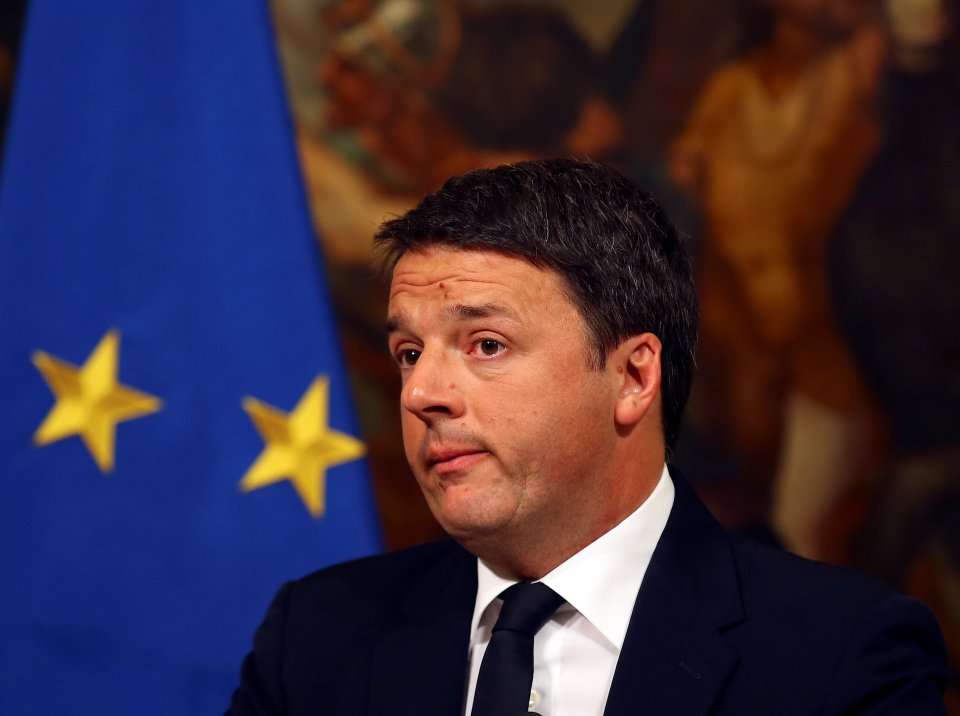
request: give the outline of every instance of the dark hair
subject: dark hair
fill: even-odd
[[[774,8],[756,0],[736,0],[733,4],[733,13],[737,18],[739,31],[735,47],[735,55],[739,56],[748,54],[759,47],[768,44],[773,38],[776,15]]]
[[[676,229],[652,197],[618,173],[597,163],[553,159],[475,170],[453,178],[403,216],[383,223],[374,240],[383,253],[384,269],[390,272],[403,254],[436,244],[465,249],[490,249],[523,258],[535,265],[552,269],[562,277],[589,330],[594,346],[594,367],[601,368],[610,352],[629,336],[645,332],[656,334],[663,346],[661,387],[664,435],[668,451],[674,446],[690,387],[697,330],[697,308],[690,261]]]
[[[438,93],[439,103],[470,143],[479,148],[504,151],[531,150],[546,154],[562,151],[569,133],[577,125],[583,105],[597,83],[597,59],[588,44],[559,12],[543,5],[504,4],[463,10],[461,43],[449,74]]]

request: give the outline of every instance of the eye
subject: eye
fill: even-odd
[[[483,357],[493,357],[500,354],[505,350],[505,346],[500,342],[494,339],[482,339],[475,344],[474,350],[478,352]]]
[[[412,349],[404,350],[398,353],[397,357],[397,361],[401,368],[414,366],[418,360],[421,354],[421,351]]]
[[[479,350],[485,355],[494,355],[499,351],[502,346],[499,342],[491,339],[487,339],[479,342]]]

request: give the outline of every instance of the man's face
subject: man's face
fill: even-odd
[[[505,545],[536,545],[569,532],[581,532],[602,521],[611,490],[604,489],[614,473],[611,463],[616,433],[614,410],[619,385],[616,369],[591,369],[592,348],[581,316],[564,291],[559,275],[503,253],[433,247],[401,257],[394,270],[389,303],[389,346],[402,371],[402,421],[406,456],[433,512],[445,530],[480,556],[497,553]]]

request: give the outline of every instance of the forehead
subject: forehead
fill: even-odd
[[[403,255],[396,264],[391,280],[390,305],[419,300],[458,300],[471,295],[497,295],[501,300],[525,302],[535,297],[540,301],[567,300],[562,279],[554,270],[535,266],[523,258],[494,251],[452,248],[443,246],[431,246]]]

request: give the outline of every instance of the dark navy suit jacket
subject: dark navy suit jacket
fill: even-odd
[[[683,479],[676,479],[675,505],[641,586],[607,701],[605,716],[769,716],[863,714],[944,715],[942,695],[947,673],[944,644],[934,617],[920,603],[851,573],[731,538],[716,522]],[[335,566],[282,587],[256,634],[229,712],[238,716],[265,714],[368,716],[460,716],[464,698],[470,625],[476,590],[476,560],[454,542],[442,542]]]

